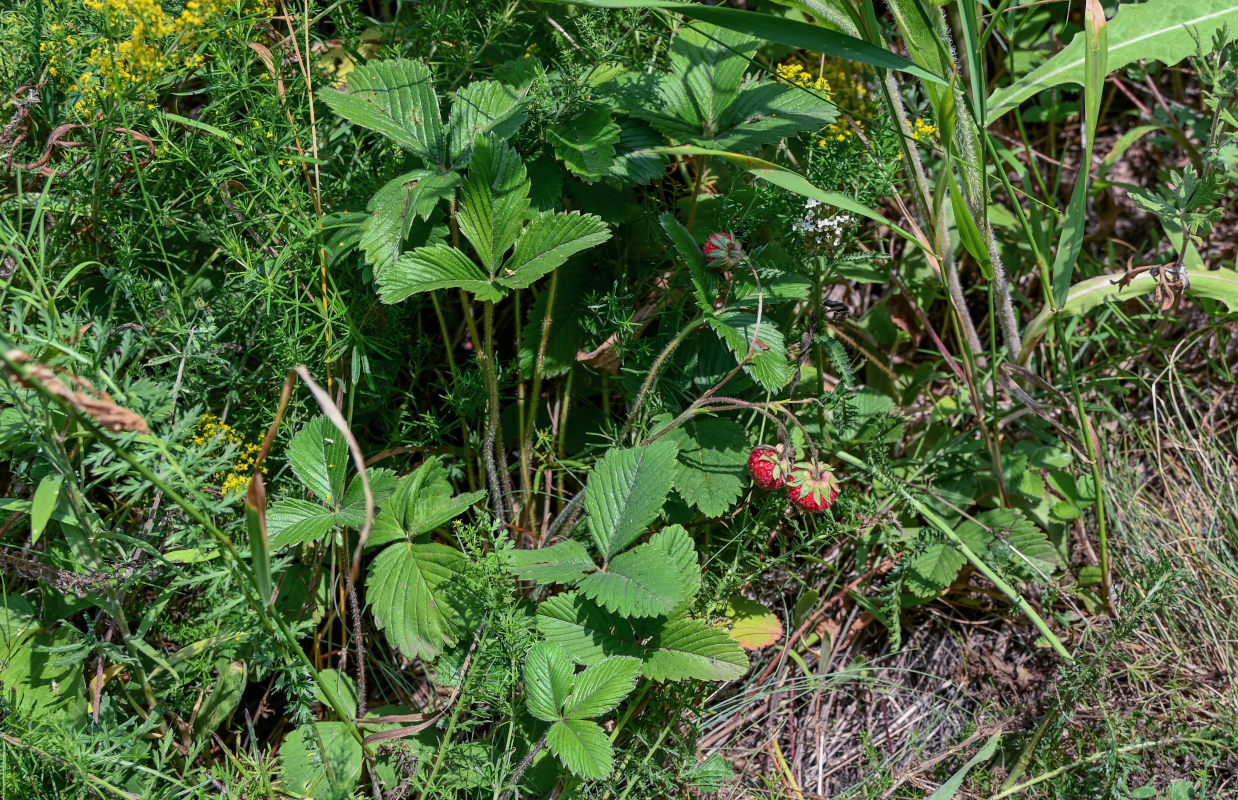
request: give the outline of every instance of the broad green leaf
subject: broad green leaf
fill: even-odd
[[[759,299],[767,311],[778,304],[803,302],[809,298],[812,292],[812,283],[808,278],[783,270],[781,260],[782,252],[777,244],[761,245],[749,252],[749,260],[760,271],[758,277],[750,270],[740,270],[734,274],[727,301],[734,307],[744,307],[755,308]],[[851,266],[855,266],[854,262],[834,262],[840,275]],[[888,279],[885,273],[879,273],[879,281]]]
[[[634,634],[627,622],[601,609],[578,592],[563,592],[544,601],[537,607],[537,627],[546,640],[561,646],[574,661],[581,664],[593,664],[608,656],[615,655],[641,656],[641,650],[634,640]]]
[[[446,244],[437,244],[417,249],[404,255],[394,264],[377,276],[380,297],[384,303],[390,304],[402,301],[413,294],[437,289],[460,288],[475,294],[480,301],[492,301],[501,299],[502,293],[496,289],[485,272],[458,250]]]
[[[0,639],[0,669],[5,691],[26,718],[52,723],[59,721],[74,727],[86,723],[86,690],[83,663],[87,650],[76,648],[81,638],[73,628],[59,627],[52,633],[29,635],[37,629],[37,621],[20,613],[21,606],[12,598],[7,598],[10,608],[4,623],[4,632]],[[52,649],[70,651],[53,654]]]
[[[695,297],[699,308],[704,312],[711,310],[717,296],[718,280],[715,273],[708,269],[702,247],[698,245],[692,235],[670,212],[660,215],[659,222],[671,241],[680,259],[688,268],[693,284]]]
[[[604,222],[597,216],[575,212],[541,212],[534,217],[519,238],[511,255],[502,266],[498,283],[511,289],[526,288],[539,278],[565,263],[573,255],[607,241],[611,234]]]
[[[955,581],[967,560],[963,553],[950,541],[944,540],[932,543],[910,560],[904,578],[904,586],[919,599],[926,600],[937,596]],[[969,520],[957,527],[956,534],[978,556],[983,557],[992,541],[992,535],[975,523]]]
[[[651,94],[645,76],[632,73],[624,80],[631,115],[643,119],[675,141],[711,141],[719,131],[719,120],[725,110],[735,100],[751,58],[757,48],[757,41],[744,33],[704,25],[685,27],[679,30],[671,46],[669,72],[660,79]]]
[[[589,573],[578,584],[585,595],[605,608],[626,617],[649,617],[667,614],[680,603],[685,593],[677,566],[667,558],[665,550],[646,544],[615,556],[603,570]]]
[[[446,160],[446,143],[438,104],[429,69],[422,63],[406,59],[372,61],[348,74],[346,93],[325,87],[319,91],[320,98],[338,114],[354,123],[383,134],[433,164],[444,164]]]
[[[297,544],[314,541],[321,541],[332,531],[336,524],[335,511],[313,502],[296,499],[273,502],[267,510],[267,527],[271,545],[273,551]]]
[[[620,127],[612,120],[609,108],[602,106],[591,106],[588,110],[571,119],[562,121],[550,127],[546,132],[547,139],[557,155],[574,174],[587,179],[596,179],[608,174],[614,162],[616,145],[620,137]]]
[[[577,778],[600,779],[609,776],[613,770],[613,751],[608,737],[602,728],[594,722],[573,719],[556,721],[547,733],[547,747]]]
[[[673,482],[674,488],[686,502],[700,510],[706,517],[718,517],[732,510],[742,493],[745,485],[748,444],[744,428],[733,420],[716,417],[695,416],[666,436],[678,446],[677,464]]]
[[[0,595],[0,653],[14,650],[40,626],[33,607],[26,599],[16,595]]]
[[[733,764],[718,753],[714,753],[702,763],[693,768],[687,775],[688,779],[695,788],[701,792],[710,794],[719,792],[724,784],[735,777],[735,772]]]
[[[490,134],[504,140],[516,132],[528,117],[523,110],[526,103],[523,92],[505,84],[487,80],[470,83],[454,95],[448,123],[450,144],[450,158],[453,169],[466,166],[472,156],[472,151],[475,141]]]
[[[775,322],[767,314],[761,318],[759,328],[757,314],[731,311],[709,319],[708,324],[733,353],[740,364],[752,353],[752,357],[744,367],[745,371],[761,384],[768,392],[776,392],[788,383],[794,371],[788,359],[782,335]]]
[[[679,603],[669,612],[669,616],[677,616],[692,605],[701,586],[701,571],[694,543],[684,528],[676,524],[663,529],[652,536],[646,546],[651,550],[659,551],[669,564],[673,564],[678,574],[683,596]]]
[[[434,659],[444,647],[455,643],[463,617],[460,589],[454,585],[467,562],[459,551],[441,544],[413,544],[398,542],[385,548],[370,565],[366,597],[379,628],[384,630],[389,641],[409,658]]]
[[[389,182],[372,197],[368,205],[369,214],[361,225],[360,248],[365,252],[367,260],[379,274],[397,260],[402,253],[404,240],[416,218],[428,219],[440,201],[452,195],[462,180],[456,172],[441,173],[429,170],[415,170]]]
[[[744,33],[761,39],[815,52],[829,53],[833,56],[884,68],[907,72],[930,82],[945,84],[942,77],[932,74],[902,57],[861,40],[826,28],[786,17],[721,6],[709,6],[664,0],[573,0],[574,4],[602,8],[658,8],[677,12],[685,16]],[[569,0],[553,0],[564,3]]]
[[[574,663],[559,646],[547,641],[532,646],[525,662],[524,675],[528,709],[533,716],[544,721],[554,721],[561,717],[564,703],[572,689],[574,673]]]
[[[724,613],[732,624],[729,634],[745,650],[756,650],[775,643],[783,636],[783,625],[778,616],[763,605],[738,594],[730,600]]]
[[[355,475],[337,504],[336,523],[346,527],[359,528],[364,524],[365,514],[364,484]],[[368,468],[366,474],[375,505],[380,507],[391,496],[397,483],[393,470]]]
[[[351,800],[360,779],[363,756],[361,744],[352,736],[343,722],[317,722],[298,728],[286,737],[280,747],[279,755],[282,777],[285,786],[298,797],[319,800]]]
[[[837,118],[837,111],[822,94],[772,81],[743,88],[743,79],[759,42],[751,36],[710,25],[691,25],[681,29],[671,45],[670,68],[651,93],[646,77],[630,74],[623,81],[631,115],[646,120],[674,141],[719,149],[752,150],[808,130],[817,130]]]
[[[558,583],[567,584],[575,583],[585,572],[595,569],[594,563],[582,544],[573,540],[567,540],[551,546],[534,550],[514,550],[506,552],[507,567],[514,574],[525,580],[532,580],[540,584]]]
[[[660,511],[670,490],[677,450],[673,443],[662,440],[647,446],[621,450],[612,448],[597,464],[587,483],[585,505],[590,533],[605,562],[629,545],[644,532]]]
[[[1032,521],[1021,516],[1005,527],[998,535],[1004,535],[1006,544],[1015,551],[1011,564],[1013,571],[1034,580],[1043,580],[1043,576],[1051,577],[1062,565],[1059,554],[1046,534]]]
[[[618,121],[621,129],[620,137],[610,175],[625,184],[634,185],[645,185],[664,175],[667,159],[661,155],[643,152],[662,143],[661,137],[645,121],[632,117],[623,117]]]
[[[726,630],[712,627],[703,621],[691,619],[668,620],[663,629],[648,643],[649,652],[644,668],[645,677],[658,681],[692,679],[714,681],[734,680],[743,676],[749,668],[748,660],[739,644],[729,636]]]
[[[719,120],[719,133],[713,138],[712,145],[724,150],[753,151],[807,131],[816,131],[834,122],[838,116],[837,108],[819,93],[801,87],[772,82],[766,82],[743,90],[729,107],[724,110]]]
[[[453,496],[453,489],[447,478],[447,474],[439,458],[432,456],[411,473],[398,480],[389,498],[383,503],[375,520],[367,546],[374,546],[408,537],[416,538],[444,525],[461,514],[486,495],[483,490]]]
[[[193,725],[194,739],[201,743],[205,737],[227,721],[238,707],[247,684],[247,668],[245,662],[221,659],[217,666],[217,678],[205,695],[201,705],[194,714]]]
[[[1209,50],[1215,33],[1227,24],[1231,31],[1238,27],[1238,5],[1231,0],[1147,0],[1141,3],[1122,3],[1113,19],[1108,22],[1107,69],[1113,71],[1139,60],[1159,61],[1170,67],[1197,52],[1199,43]],[[987,100],[988,112],[986,126],[1025,100],[1050,87],[1066,83],[1084,84],[1086,74],[1085,31],[1080,31],[1063,50],[1013,84],[994,91]]]
[[[61,487],[63,482],[63,476],[59,474],[49,474],[41,479],[32,499],[30,514],[31,529],[31,544],[37,543],[45,529],[59,500]]]
[[[564,716],[568,719],[592,719],[612,711],[634,689],[641,672],[641,659],[614,655],[588,667],[575,678],[571,692],[563,703]]]
[[[356,681],[349,675],[334,669],[326,669],[318,672],[318,678],[312,688],[315,699],[329,708],[331,703],[323,689],[324,685],[345,708],[355,709],[358,705],[359,691]]]
[[[484,138],[476,142],[466,181],[461,193],[458,216],[460,232],[472,245],[483,267],[494,276],[505,254],[521,233],[530,206],[527,174],[521,156],[505,142]]]
[[[300,482],[322,502],[335,505],[344,491],[345,474],[349,459],[347,443],[343,436],[326,417],[317,417],[305,425],[293,438],[288,448],[287,455],[289,463]]]

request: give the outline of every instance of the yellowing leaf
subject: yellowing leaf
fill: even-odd
[[[771,611],[761,604],[741,596],[735,596],[728,604],[725,614],[732,622],[730,636],[746,650],[757,650],[775,643],[782,638],[784,631],[781,620]]]

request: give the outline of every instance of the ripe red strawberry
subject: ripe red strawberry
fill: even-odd
[[[703,248],[703,252],[711,264],[722,264],[733,267],[740,263],[744,255],[742,247],[739,243],[731,234],[721,232],[710,235]]]
[[[832,505],[839,493],[839,485],[835,476],[825,467],[816,463],[801,462],[793,468],[787,483],[790,498],[797,506],[814,513],[821,513]]]
[[[755,484],[760,488],[767,490],[775,490],[783,488],[786,484],[786,479],[791,467],[785,446],[780,444],[773,447],[762,445],[755,448],[751,451],[748,461],[748,468]]]

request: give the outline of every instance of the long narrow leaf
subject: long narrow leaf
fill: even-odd
[[[946,80],[900,56],[859,39],[799,20],[722,6],[711,6],[661,0],[575,0],[571,4],[597,8],[626,9],[662,9],[676,12],[684,16],[796,48],[827,53],[833,56],[863,63],[882,68],[906,72],[929,82],[945,85]],[[566,3],[570,0],[549,0],[551,2]]]

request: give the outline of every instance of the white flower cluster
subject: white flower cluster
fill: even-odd
[[[806,216],[794,226],[803,233],[806,241],[813,249],[837,248],[841,245],[843,232],[855,221],[851,214],[839,213],[831,215],[832,207],[814,199],[809,199],[806,204]]]

